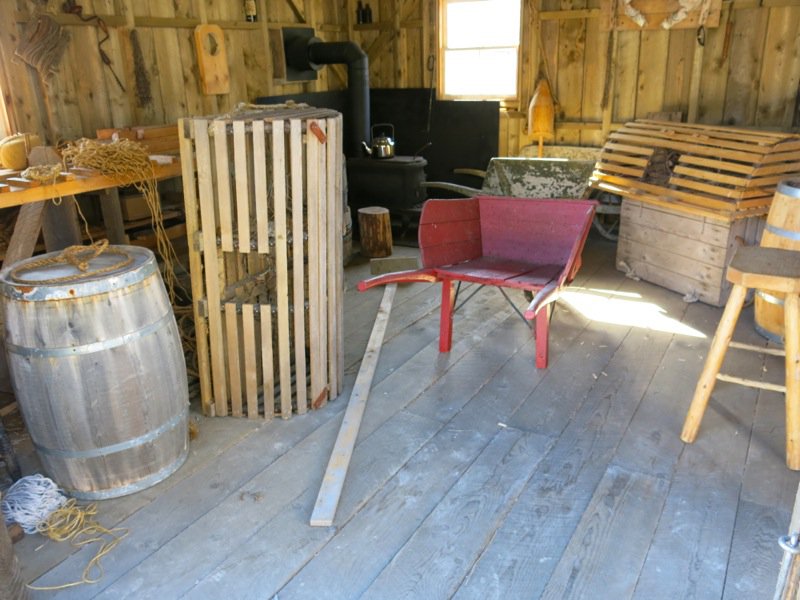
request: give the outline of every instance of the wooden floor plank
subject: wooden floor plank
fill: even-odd
[[[98,584],[57,593],[59,598],[347,598],[362,595],[385,598],[498,598],[574,597],[771,598],[780,556],[776,538],[786,532],[799,474],[784,467],[784,400],[777,394],[718,384],[695,444],[685,446],[677,437],[709,343],[686,328],[711,336],[722,310],[697,303],[686,305],[677,293],[625,277],[614,266],[616,245],[591,234],[574,290],[584,297],[560,298],[551,323],[551,362],[547,370],[534,369],[535,341],[498,293],[484,289],[458,313],[452,352],[438,353],[438,285],[399,285],[378,371],[340,503],[336,527],[309,528],[308,519],[345,402],[338,401],[294,419],[267,423],[229,418],[201,419],[200,437],[191,444],[188,463],[163,483],[131,496],[99,503],[101,523],[131,527],[131,534],[103,561],[106,575]],[[78,577],[92,552],[71,550],[32,534],[14,546],[26,575],[40,583],[60,583]],[[346,269],[345,310],[350,389],[382,291],[354,292],[355,282],[369,275],[367,262]],[[724,370],[774,382],[783,378],[781,358],[754,359],[738,352]],[[632,301],[616,321],[607,309],[586,311],[586,296],[603,295]],[[737,327],[736,340],[759,342],[749,307]],[[25,472],[39,468],[23,456]]]
[[[337,535],[334,542],[329,544],[293,578],[291,582],[278,593],[281,598],[305,598],[305,590],[315,589],[315,597],[337,599],[358,597],[418,528],[425,518],[441,501],[453,486],[476,461],[495,463],[505,455],[520,434],[509,435],[507,431],[498,432],[496,425],[492,433],[448,426],[419,452],[398,475],[357,514]],[[357,542],[365,536],[373,542],[367,546]],[[332,579],[326,575],[333,572],[340,573],[339,577]],[[539,442],[546,446],[549,440],[543,439]]]
[[[262,573],[256,597],[270,597],[293,571],[292,565],[302,565],[333,533],[333,529],[318,530],[307,525],[314,495],[325,466],[325,455],[335,439],[338,427],[336,421],[330,421],[294,449],[291,455],[277,461],[241,488],[234,491],[217,506],[133,569],[98,597],[112,599],[139,598],[144,586],[151,597],[176,598],[192,589],[190,596],[246,598],[253,571]],[[438,423],[406,413],[389,422],[361,445],[355,458],[348,488],[369,499],[440,427]],[[285,526],[292,524],[292,556],[274,540],[289,540]],[[342,504],[342,512],[347,512],[350,495]],[[209,535],[209,531],[225,532],[225,535]],[[238,527],[243,522],[249,523],[249,527]],[[313,492],[310,501],[306,501],[309,492]],[[300,522],[294,522],[296,516],[302,517]],[[299,514],[294,511],[301,504]]]
[[[448,598],[466,574],[469,567],[480,554],[520,492],[543,455],[542,441],[551,442],[544,437],[511,429],[500,430],[494,441],[499,451],[496,456],[490,452],[494,449],[491,444],[432,512],[361,597],[381,600],[392,598]],[[508,448],[505,455],[501,454],[504,448]]]
[[[151,503],[198,472],[208,468],[214,461],[260,429],[261,424],[243,420],[230,420],[204,417],[194,412],[190,415],[198,424],[198,435],[190,444],[187,461],[177,472],[157,485],[136,494],[100,502],[100,513],[103,525],[113,527],[139,511],[152,510]],[[75,552],[77,548],[65,543],[45,542],[41,536],[27,536],[14,545],[17,552],[28,557],[21,564],[23,575],[27,581],[33,581]],[[42,473],[42,468],[31,446],[27,451],[25,473]]]
[[[130,532],[117,552],[112,553],[103,560],[104,578],[91,588],[92,595],[99,593],[169,540],[218,504],[223,499],[292,448],[330,420],[330,414],[317,411],[301,419],[294,419],[289,422],[269,422],[238,444],[176,486],[157,496],[145,511],[140,510],[120,522],[121,526],[129,528]],[[94,553],[92,548],[84,547],[36,581],[36,585],[52,585],[74,580]],[[86,599],[87,590],[80,587],[59,592],[59,598]],[[341,411],[344,403],[333,404],[332,412]]]
[[[676,337],[621,442],[614,459],[614,463],[629,470],[645,472],[661,477],[670,478],[677,460],[684,446],[679,436],[684,417],[704,361],[709,339],[682,336]],[[689,305],[683,322],[703,333],[713,332],[719,315],[718,310],[698,302]]]
[[[635,598],[652,598],[652,590],[657,589],[671,597],[691,599],[718,598],[722,596],[740,493],[742,476],[749,449],[758,390],[739,386],[718,383],[713,402],[703,419],[703,430],[694,444],[684,446],[673,473],[670,491],[636,589]],[[725,371],[759,380],[762,370],[762,360],[757,354],[730,350],[725,363]],[[736,333],[737,340],[755,344],[761,341],[750,323],[742,322]],[[680,398],[674,404],[678,415],[685,414],[688,398]]]
[[[780,561],[783,553],[777,543],[779,537],[786,534],[791,512],[784,507],[773,505],[763,505],[747,501],[741,501],[738,506],[736,522],[727,571],[723,596],[724,600],[741,600],[757,598],[771,598],[774,592]]]
[[[649,385],[671,342],[672,335],[633,327],[622,345],[607,364],[607,376],[599,378],[586,395],[585,401],[542,462],[514,508],[457,593],[456,598],[483,598],[537,597],[543,590],[606,469],[619,442]]]
[[[397,284],[393,283],[385,287],[382,301],[378,311],[371,335],[354,384],[337,438],[332,450],[310,521],[311,526],[332,526],[347,473],[372,384],[374,372],[378,362],[386,328],[390,315]]]
[[[642,563],[658,521],[668,488],[668,481],[647,474],[631,472],[612,465],[605,474],[552,577],[541,597],[549,600],[582,599],[600,594],[607,598],[623,599],[631,596]]]

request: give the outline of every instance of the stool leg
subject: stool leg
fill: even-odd
[[[789,469],[800,470],[800,296],[796,294],[787,294],[784,303],[785,355],[786,416],[786,462]]]
[[[734,285],[732,289],[721,319],[710,347],[703,370],[698,381],[691,404],[684,423],[681,439],[687,443],[692,443],[695,439],[703,416],[716,381],[716,377],[720,369],[730,342],[747,293],[747,288],[740,285]]]

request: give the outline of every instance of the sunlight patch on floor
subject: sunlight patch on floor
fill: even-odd
[[[642,299],[640,294],[599,289],[571,288],[562,292],[559,298],[589,319],[595,321],[641,328],[656,331],[692,337],[705,338],[705,334],[667,315],[666,311],[656,304]]]

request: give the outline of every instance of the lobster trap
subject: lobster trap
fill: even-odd
[[[343,295],[342,251],[343,209],[342,178],[342,117],[334,110],[278,105],[233,115],[182,119],[179,125],[200,391],[204,415],[229,415],[253,418],[289,417],[321,406],[341,391],[343,372],[342,299]]]

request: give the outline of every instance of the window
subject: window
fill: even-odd
[[[439,81],[440,95],[445,98],[476,99],[512,99],[517,97],[517,82],[520,29],[520,0],[440,0],[440,64]]]

